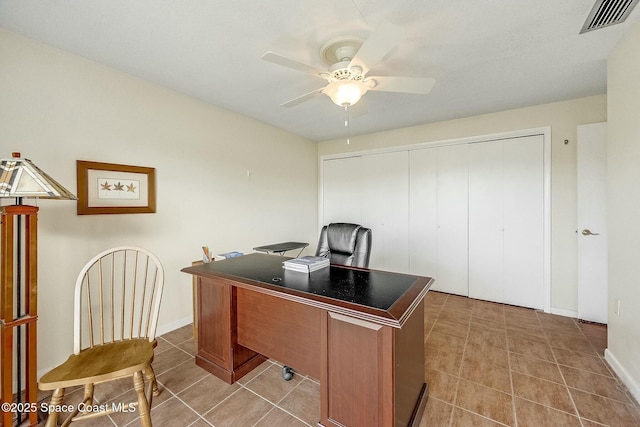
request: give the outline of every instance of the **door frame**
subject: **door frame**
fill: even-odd
[[[328,160],[351,157],[356,157],[398,151],[409,151],[440,146],[487,142],[492,140],[511,139],[521,137],[539,135],[543,137],[543,220],[543,311],[551,313],[551,140],[551,126],[540,127],[460,138],[432,141],[397,146],[347,152],[320,156],[318,162],[319,173],[318,190],[318,233],[324,221],[323,208],[323,183],[324,179],[323,168],[323,161]]]

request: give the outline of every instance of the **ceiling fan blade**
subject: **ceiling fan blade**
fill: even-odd
[[[300,96],[282,104],[281,103],[281,107],[293,107],[298,105],[311,99],[321,94],[325,87],[318,89]]]
[[[322,73],[326,73],[326,71],[320,70],[312,66],[284,56],[271,51],[267,51],[261,58],[261,59],[286,67],[322,78],[320,75]]]
[[[375,80],[376,85],[368,90],[380,91],[409,93],[420,94],[428,94],[432,89],[436,81],[432,78],[397,77],[389,76],[373,76],[366,79],[365,83],[370,80]]]
[[[404,39],[405,33],[403,29],[394,25],[387,21],[382,21],[366,40],[352,59],[349,65],[350,68],[356,66],[361,68],[364,75],[386,56],[398,43]]]

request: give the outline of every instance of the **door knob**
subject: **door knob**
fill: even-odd
[[[593,233],[588,229],[583,229],[582,231],[582,235],[586,236],[593,235],[599,235],[599,233]]]

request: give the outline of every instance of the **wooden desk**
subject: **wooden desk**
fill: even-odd
[[[182,271],[197,276],[198,330],[198,350],[195,363],[229,383],[233,383],[269,357],[292,367],[296,371],[320,380],[321,388],[321,419],[318,425],[324,427],[418,426],[427,399],[428,389],[425,383],[424,326],[424,297],[433,282],[431,278],[352,268],[333,266],[308,274],[288,271],[282,268],[283,257],[256,253],[218,262],[185,267]]]

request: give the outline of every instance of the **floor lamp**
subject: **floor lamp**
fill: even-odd
[[[71,200],[76,200],[75,196],[27,159],[20,158],[20,153],[12,153],[12,159],[0,159],[0,198],[15,198],[15,205],[0,206],[0,333],[1,349],[0,360],[1,378],[0,382],[2,410],[2,427],[12,426],[14,422],[19,425],[28,419],[30,426],[37,426],[37,236],[37,217],[38,207],[22,204],[23,198],[41,198]]]

